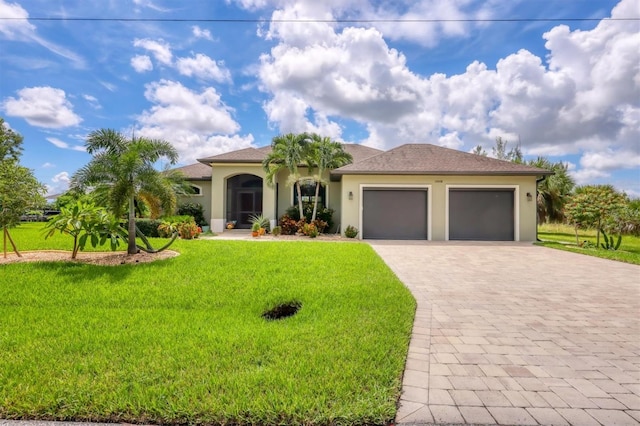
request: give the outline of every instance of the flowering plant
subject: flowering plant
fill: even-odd
[[[201,227],[197,226],[195,222],[191,221],[192,222],[184,222],[177,225],[178,233],[182,239],[193,239],[198,237],[202,232]]]

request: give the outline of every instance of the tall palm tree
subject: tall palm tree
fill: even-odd
[[[94,157],[89,163],[74,174],[71,181],[71,189],[83,190],[88,187],[92,187],[96,193],[105,196],[109,208],[117,218],[128,212],[128,254],[136,254],[135,198],[141,194],[153,194],[160,202],[165,211],[175,210],[176,196],[172,181],[154,168],[154,163],[164,158],[172,165],[178,161],[178,152],[168,141],[134,137],[128,139],[120,133],[110,129],[100,129],[90,133],[85,143],[86,151]]]
[[[267,183],[272,186],[276,183],[278,173],[283,170],[287,170],[289,173],[288,185],[295,185],[298,197],[298,203],[300,214],[300,218],[304,218],[300,183],[302,179],[299,170],[299,166],[306,164],[308,154],[309,138],[306,133],[298,134],[289,133],[284,135],[277,136],[272,139],[272,152],[263,160],[262,165],[266,175]]]
[[[553,171],[554,175],[549,176],[538,184],[537,193],[537,206],[538,222],[542,223],[546,221],[562,221],[564,218],[564,206],[575,185],[573,178],[568,173],[568,165],[561,162],[553,163],[544,157],[539,157],[535,160],[529,161],[529,165],[548,170]]]
[[[328,137],[323,137],[317,134],[310,135],[311,143],[308,155],[308,166],[315,171],[313,177],[316,185],[313,211],[311,220],[312,222],[316,219],[320,186],[327,184],[323,177],[325,171],[337,168],[349,164],[353,161],[351,154],[345,152],[342,145],[338,142],[333,141]]]

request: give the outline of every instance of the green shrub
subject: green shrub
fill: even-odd
[[[316,220],[324,221],[326,225],[324,229],[319,231],[322,233],[330,230],[333,226],[333,216],[334,210],[327,208],[318,208],[316,215]],[[306,223],[310,223],[312,218],[313,210],[313,203],[303,203],[303,211],[305,218]],[[299,222],[300,218],[299,210],[297,206],[291,206],[286,210],[285,215]]]
[[[162,224],[162,220],[158,219],[145,219],[137,218],[136,221],[136,225],[140,231],[147,237],[152,238],[157,238],[161,236],[158,231],[158,227]]]
[[[282,231],[282,230],[281,226],[275,226],[271,231],[271,232],[273,236],[277,236],[281,235]]]
[[[349,238],[356,238],[358,234],[358,229],[355,227],[351,225],[347,226],[344,232],[346,237]]]
[[[252,229],[253,231],[253,226],[257,224],[257,228],[260,229],[260,228],[264,229],[267,231],[271,230],[270,229],[270,223],[268,218],[260,214],[261,215],[251,215],[249,219],[252,225]]]
[[[302,232],[305,236],[309,236],[311,238],[315,238],[317,237],[319,233],[318,228],[314,225],[316,224],[310,223],[311,224],[304,223],[302,228]]]
[[[195,219],[190,215],[176,215],[172,216],[165,216],[160,219],[164,222],[178,223],[182,223],[194,221],[195,223]]]
[[[204,210],[202,205],[198,203],[186,203],[179,205],[177,211],[178,215],[187,215],[192,217],[197,225],[201,227],[209,225],[204,216]]]

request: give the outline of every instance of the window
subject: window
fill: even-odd
[[[201,196],[202,194],[202,188],[198,186],[194,185],[191,185],[191,187],[192,193],[188,195],[197,196]]]
[[[314,203],[315,199],[316,183],[305,183],[301,185],[301,192],[302,200],[304,204],[309,203]],[[326,185],[321,185],[319,192],[318,199],[318,208],[327,208],[326,195]],[[298,205],[297,190],[294,184],[293,191],[293,195],[294,205]]]

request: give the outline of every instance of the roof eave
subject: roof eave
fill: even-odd
[[[351,171],[335,170],[330,173],[337,175],[443,175],[452,176],[456,175],[473,176],[543,176],[553,175],[555,173],[548,171],[496,171],[492,172],[480,171]]]

